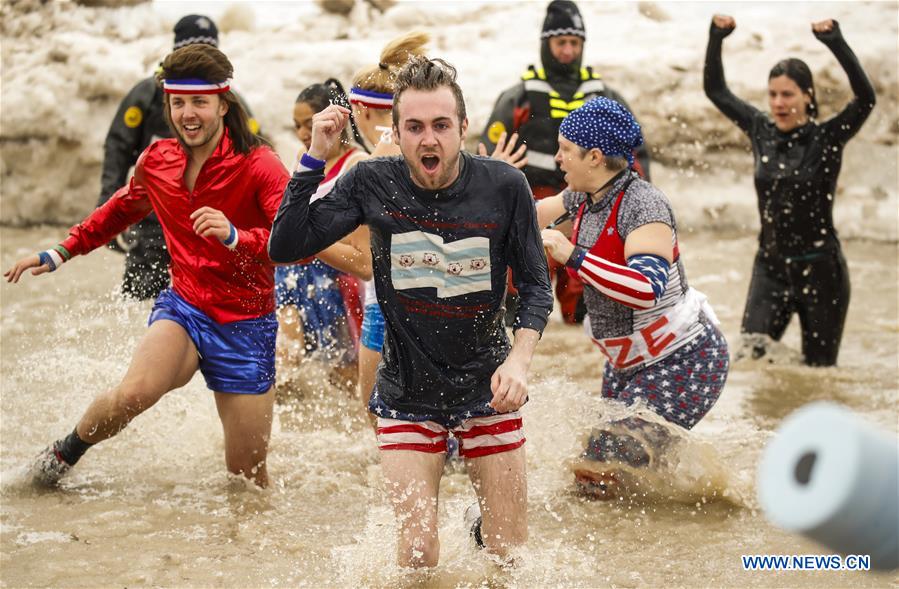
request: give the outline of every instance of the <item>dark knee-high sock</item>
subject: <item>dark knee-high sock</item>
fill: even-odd
[[[72,433],[57,442],[55,446],[56,450],[66,463],[73,466],[86,452],[93,444],[84,441],[77,435],[77,427]]]

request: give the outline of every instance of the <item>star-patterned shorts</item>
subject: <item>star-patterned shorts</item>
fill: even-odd
[[[730,363],[727,343],[721,331],[709,322],[703,321],[704,332],[694,340],[667,357],[647,367],[625,370],[614,370],[608,362],[604,371],[602,396],[630,404],[641,398],[657,413],[669,421],[690,429],[707,414],[719,397],[726,381]]]
[[[430,453],[445,453],[447,449],[447,439],[451,435],[459,441],[459,455],[464,458],[474,458],[511,451],[522,446],[525,442],[521,416],[518,411],[498,414],[488,405],[478,411],[468,411],[458,414],[411,414],[392,409],[382,401],[375,390],[369,404],[370,411],[377,416],[377,437],[380,450],[407,450]]]

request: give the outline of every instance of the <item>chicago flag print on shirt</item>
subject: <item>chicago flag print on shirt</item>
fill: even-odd
[[[391,276],[394,288],[400,290],[431,287],[436,288],[438,298],[446,298],[491,289],[491,275],[489,239],[485,237],[472,237],[446,243],[441,236],[418,231],[392,235],[391,252]]]

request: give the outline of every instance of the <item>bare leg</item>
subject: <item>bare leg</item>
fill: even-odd
[[[96,397],[91,403],[77,425],[78,436],[86,442],[94,444],[116,435],[135,417],[155,404],[165,393],[185,385],[197,369],[199,360],[196,348],[184,329],[175,322],[168,320],[158,320],[150,326],[136,348],[126,375],[116,387]]]
[[[362,404],[365,411],[368,415],[373,429],[376,433],[377,427],[377,417],[368,412],[368,403],[376,381],[378,365],[381,359],[381,354],[361,344],[359,345],[358,366],[358,379],[359,393]]]
[[[528,536],[526,467],[524,446],[511,451],[466,460],[468,473],[477,493],[482,515],[481,535],[487,551],[501,557],[507,556],[510,548],[525,544]]]
[[[216,392],[215,396],[218,412],[223,425],[225,444],[225,454],[226,466],[230,472],[244,476],[264,488],[268,486],[268,478],[266,464],[268,444],[270,438],[273,412],[274,393],[270,390],[263,394],[240,394]]]
[[[282,307],[277,310],[279,326],[277,341],[277,352],[280,368],[289,370],[296,367],[302,359],[305,353],[303,322],[296,305],[289,304]]]
[[[401,450],[382,450],[380,454],[389,498],[394,507],[399,527],[399,536],[397,544],[397,564],[402,567],[434,567],[439,559],[439,544],[437,524],[437,508],[439,485],[445,459],[445,453],[430,453]]]

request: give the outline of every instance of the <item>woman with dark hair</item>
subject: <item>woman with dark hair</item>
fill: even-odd
[[[753,358],[764,356],[767,339],[780,340],[794,312],[798,313],[802,332],[802,351],[806,365],[829,366],[836,363],[850,296],[848,271],[833,222],[832,209],[844,146],[861,127],[875,105],[875,92],[857,59],[842,37],[837,21],[827,20],[811,24],[814,35],[831,50],[848,75],[854,98],[838,115],[822,123],[817,122],[818,111],[812,75],[806,64],[795,57],[778,62],[769,74],[768,93],[771,117],[733,95],[726,85],[721,58],[722,40],[736,29],[734,18],[717,14],[712,20],[704,73],[704,90],[715,106],[749,136],[755,161],[754,178],[761,221],[760,248],[755,259],[742,326],[745,348],[751,346]]]
[[[295,360],[298,354],[315,352],[341,367],[349,368],[356,358],[355,343],[359,337],[362,313],[359,279],[366,280],[371,279],[371,262],[367,241],[349,236],[321,252],[316,257],[293,265],[275,267],[276,297],[282,337],[279,343],[283,361]],[[311,85],[301,91],[294,104],[293,118],[297,136],[303,144],[305,153],[311,142],[311,117],[333,103],[349,108],[349,101],[340,82],[333,78],[321,83]],[[329,193],[337,179],[359,160],[366,157],[366,153],[354,147],[346,130],[327,158],[326,175],[313,199],[321,198]]]

